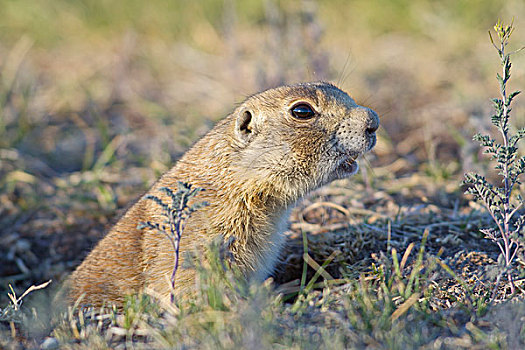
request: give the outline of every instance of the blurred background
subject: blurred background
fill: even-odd
[[[190,145],[250,94],[285,83],[320,80],[333,81],[349,93],[357,102],[375,109],[382,119],[378,145],[364,168],[368,185],[373,178],[396,180],[411,195],[406,179],[416,176],[420,184],[458,193],[463,171],[479,168],[477,145],[470,142],[473,134],[490,128],[491,99],[499,94],[495,74],[500,71],[499,60],[487,33],[499,18],[516,26],[512,41],[515,50],[525,44],[525,2],[521,0],[351,0],[288,0],[125,1],[97,0],[0,0],[0,292],[3,296],[9,282],[22,287],[51,278],[60,278],[76,266],[124,208],[154,182]],[[525,72],[525,54],[514,55],[511,88],[523,87]],[[518,97],[514,110],[515,125],[525,126],[524,106]]]

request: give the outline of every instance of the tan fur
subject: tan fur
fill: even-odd
[[[308,192],[335,179],[349,176],[357,171],[356,158],[372,148],[375,143],[375,132],[380,122],[374,111],[357,105],[346,93],[329,83],[306,83],[267,90],[250,97],[190,149],[148,192],[167,201],[166,196],[158,190],[162,187],[177,188],[177,180],[203,188],[196,201],[207,201],[209,205],[195,212],[188,221],[180,243],[180,256],[182,261],[187,252],[204,249],[218,235],[227,240],[233,237],[230,249],[235,262],[248,278],[265,279],[273,270],[284,242],[283,234],[290,207]],[[69,278],[69,297],[72,301],[84,294],[83,303],[98,305],[111,302],[120,304],[126,294],[143,292],[146,288],[167,299],[170,293],[169,277],[174,265],[173,249],[166,237],[157,232],[136,229],[140,221],[162,222],[161,211],[157,204],[142,197],[127,212]],[[194,269],[180,267],[176,275],[176,294],[182,295],[194,289]],[[308,103],[316,112],[316,116],[307,120],[298,120],[292,116],[291,108],[301,102]]]

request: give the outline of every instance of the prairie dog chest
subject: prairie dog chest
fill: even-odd
[[[257,256],[257,260],[253,277],[256,281],[263,281],[272,274],[279,260],[280,255],[286,241],[285,231],[286,231],[288,224],[288,220],[291,209],[287,209],[282,212],[280,216],[277,217],[274,223],[275,230],[267,239],[267,241]]]

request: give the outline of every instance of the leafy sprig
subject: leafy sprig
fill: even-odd
[[[525,136],[525,128],[520,129],[513,135],[509,132],[511,104],[520,91],[507,92],[507,85],[511,76],[511,65],[510,56],[524,48],[509,53],[505,51],[514,30],[513,23],[505,25],[499,20],[494,28],[498,40],[497,44],[489,30],[489,37],[500,58],[502,67],[502,74],[496,74],[500,89],[500,97],[492,99],[495,112],[491,117],[491,121],[501,136],[501,143],[488,135],[476,134],[473,138],[485,148],[484,153],[490,155],[490,160],[496,161],[495,168],[502,180],[502,185],[495,185],[489,182],[484,176],[474,173],[466,174],[463,183],[468,186],[466,193],[473,195],[475,199],[483,203],[498,228],[489,228],[481,230],[487,238],[495,242],[501,251],[500,261],[501,261],[511,286],[511,292],[515,292],[511,266],[516,255],[525,249],[525,217],[519,214],[519,210],[525,202],[520,194],[515,194],[515,190],[521,183],[521,177],[525,171],[525,156],[518,156],[518,144]]]
[[[170,297],[170,302],[174,301],[175,276],[179,266],[179,250],[180,240],[187,221],[193,212],[209,204],[206,202],[200,202],[189,205],[189,201],[204,189],[195,187],[190,184],[182,182],[177,182],[178,191],[174,191],[166,186],[159,189],[171,198],[171,203],[166,203],[156,196],[152,195],[147,195],[144,199],[152,200],[162,208],[162,215],[167,219],[162,223],[154,223],[150,221],[140,222],[137,227],[139,229],[149,229],[154,230],[163,234],[169,239],[174,251],[174,265],[170,279],[172,291]]]

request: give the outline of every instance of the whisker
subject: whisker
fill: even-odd
[[[346,80],[347,76],[345,76],[349,61],[350,61],[351,51],[349,50],[341,73],[337,81],[337,86],[341,86],[342,83]]]
[[[366,161],[366,163],[368,167],[368,169],[371,173],[373,177],[376,177],[376,175],[370,162],[366,156],[365,155],[361,155],[363,156],[360,158],[362,158],[365,163]]]

